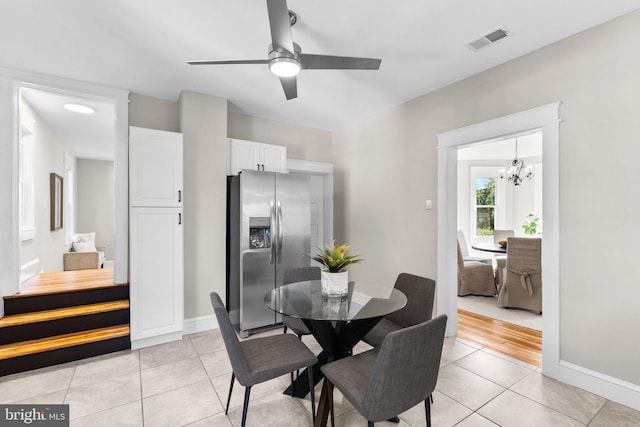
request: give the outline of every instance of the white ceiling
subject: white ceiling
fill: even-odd
[[[363,117],[379,112],[507,61],[640,7],[640,0],[547,0],[525,1],[503,0],[402,0],[326,0],[322,1],[290,0],[288,6],[298,14],[298,22],[292,30],[294,40],[308,53],[382,58],[380,71],[303,70],[298,79],[298,99],[286,101],[278,80],[265,65],[189,66],[184,61],[192,59],[265,59],[270,39],[266,1],[200,0],[55,0],[3,0],[0,21],[0,66],[91,82],[175,101],[182,89],[228,98],[230,111],[333,131]],[[465,44],[499,27],[507,29],[509,37],[477,52],[469,50]]]
[[[62,141],[67,148],[78,158],[113,161],[115,152],[115,113],[113,104],[101,102],[95,100],[68,96],[46,92],[29,88],[21,88],[21,95],[37,112]],[[64,108],[65,104],[75,104],[85,105],[94,109],[94,114],[81,114],[70,111]]]

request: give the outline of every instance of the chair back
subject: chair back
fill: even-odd
[[[457,255],[458,271],[464,269],[464,256],[462,251],[460,242],[457,242]]]
[[[542,310],[541,303],[542,299],[541,252],[541,238],[520,238],[512,237],[508,239],[506,265],[504,269],[504,282],[500,290],[498,305],[528,309],[539,312]]]
[[[502,240],[506,240],[510,237],[514,237],[515,235],[515,231],[513,230],[506,230],[494,229],[493,238],[494,243],[497,243]]]
[[[240,342],[230,320],[229,315],[224,306],[220,297],[216,292],[211,292],[210,298],[214,311],[225,345],[232,367],[234,373],[238,381],[245,386],[249,383],[249,378],[250,370],[247,358],[241,347]]]
[[[528,293],[531,295],[531,286],[541,286],[541,238],[509,238],[507,246],[506,277],[505,282],[515,281],[522,285],[523,288],[527,288]]]
[[[462,256],[469,256],[468,247],[468,245],[463,231],[459,229],[457,231],[457,238],[458,244],[462,253]]]
[[[405,307],[386,316],[387,318],[400,326],[405,327],[416,325],[432,319],[436,283],[434,280],[406,273],[400,273],[397,278],[394,287],[404,293],[407,298],[407,303]]]
[[[315,265],[311,267],[304,267],[289,269],[284,271],[283,276],[283,285],[297,282],[315,280],[321,280],[321,269]]]
[[[441,315],[431,320],[387,334],[380,348],[372,373],[369,385],[363,400],[364,413],[370,414],[367,419],[374,422],[389,419],[405,411],[422,402],[434,392],[437,380],[447,320],[447,315]]]

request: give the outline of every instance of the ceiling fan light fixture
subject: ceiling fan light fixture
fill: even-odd
[[[273,59],[269,62],[269,66],[272,73],[280,77],[291,77],[295,76],[299,74],[301,68],[300,63],[297,59],[293,58],[285,57],[278,57]]]

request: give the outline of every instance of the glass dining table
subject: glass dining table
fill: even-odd
[[[266,306],[278,313],[301,319],[311,332],[323,350],[317,357],[319,361],[313,368],[313,377],[316,384],[324,377],[319,367],[325,364],[348,356],[355,345],[386,315],[401,309],[407,304],[407,298],[402,292],[392,287],[366,282],[349,282],[347,295],[343,298],[328,298],[322,295],[320,280],[293,283],[278,287],[267,293],[264,299]],[[319,403],[316,425],[326,425],[329,408],[328,394],[331,390],[325,381]],[[302,399],[310,390],[307,374],[303,371],[295,381],[295,386],[286,389],[284,394],[293,394]]]

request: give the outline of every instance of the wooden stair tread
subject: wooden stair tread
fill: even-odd
[[[48,351],[101,341],[130,335],[130,330],[129,325],[120,325],[111,327],[103,328],[51,337],[3,345],[0,345],[0,360],[2,360]]]
[[[121,286],[128,286],[128,284],[113,284],[113,268],[105,268],[103,269],[96,269],[72,271],[54,272],[47,272],[38,274],[26,280],[20,287],[20,292],[16,294],[3,297],[5,300],[10,299],[62,293],[83,291]]]
[[[71,317],[94,314],[125,309],[129,308],[129,300],[114,301],[85,305],[56,309],[19,314],[11,315],[6,316],[0,319],[0,328],[54,320]]]

